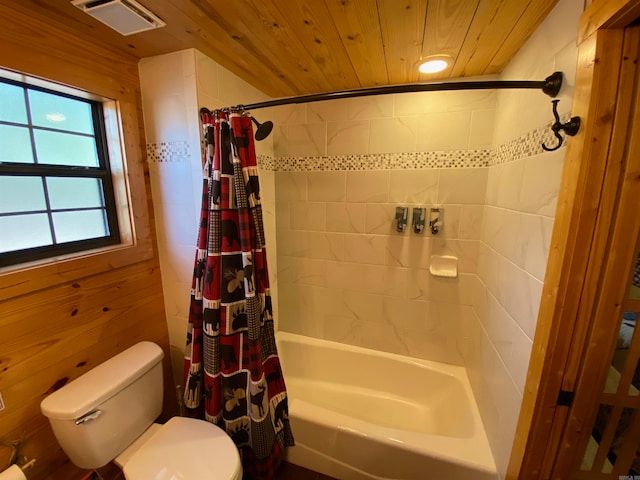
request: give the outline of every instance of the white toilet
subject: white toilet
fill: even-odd
[[[49,420],[59,444],[76,466],[87,469],[100,468],[113,460],[122,469],[127,480],[168,480],[172,479],[191,480],[240,480],[242,476],[241,461],[236,447],[229,435],[210,422],[176,416],[163,425],[153,422],[161,414],[163,393],[162,349],[153,342],[140,342],[96,367],[45,398],[41,403],[41,410]]]

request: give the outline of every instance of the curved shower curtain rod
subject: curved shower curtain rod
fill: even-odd
[[[550,97],[556,97],[562,85],[563,76],[562,72],[555,72],[542,81],[499,80],[485,81],[469,81],[418,83],[372,87],[340,91],[287,97],[249,104],[244,104],[228,107],[222,110],[236,111],[251,110],[269,107],[337,99],[386,94],[432,91],[465,90],[494,89],[536,89],[541,90]]]
[[[541,81],[500,80],[484,81],[468,81],[420,83],[372,87],[324,93],[302,95],[282,98],[249,104],[241,104],[221,109],[225,111],[243,112],[263,108],[293,104],[307,103],[328,100],[387,94],[416,92],[439,91],[497,89],[533,89],[540,90],[552,98],[557,96],[562,85],[563,77],[562,72],[555,72]],[[252,117],[257,126],[256,139],[261,140],[267,137],[274,125],[271,121],[260,123]],[[201,108],[200,113],[211,114],[210,110],[206,108]]]

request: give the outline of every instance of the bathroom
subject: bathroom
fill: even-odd
[[[538,144],[556,141],[548,132],[552,117],[549,98],[537,91],[488,90],[399,94],[271,108],[254,112],[258,121],[273,120],[275,132],[257,147],[275,318],[282,331],[465,367],[499,475],[505,477],[521,405],[548,254],[565,149],[542,153]],[[113,261],[120,268],[97,276],[99,264],[78,275],[53,269],[35,280],[26,274],[4,283],[0,345],[0,379],[2,440],[18,440],[23,457],[37,459],[33,478],[47,478],[47,472],[56,472],[56,478],[72,478],[77,472],[61,452],[38,406],[43,397],[137,340],[152,340],[171,353],[172,365],[165,364],[166,383],[181,374],[200,181],[200,130],[195,112],[202,106],[214,107],[261,101],[269,98],[197,50],[189,49],[141,60],[78,39],[48,23],[46,18],[16,4],[4,7],[2,40],[15,47],[2,54],[2,66],[90,89],[97,82],[105,96],[119,100],[130,141],[126,148],[137,167],[129,171],[133,208],[152,213],[129,234],[137,239],[137,262],[123,254]],[[571,111],[577,56],[578,19],[584,8],[583,0],[561,0],[497,79],[543,79],[555,70],[565,73],[558,111],[564,117]],[[412,233],[411,221],[403,234],[395,232],[394,212],[401,205],[410,207],[440,207],[442,225],[438,233]],[[433,277],[428,273],[431,254],[458,257],[457,279]],[[177,412],[174,390],[165,388],[165,418]],[[45,41],[56,47],[47,52],[55,61],[37,61]]]

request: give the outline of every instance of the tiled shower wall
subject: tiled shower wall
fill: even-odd
[[[280,328],[287,331],[416,357],[462,365],[464,345],[469,341],[464,324],[472,319],[472,286],[476,275],[495,103],[496,93],[466,91],[394,95],[331,101],[294,107],[280,117],[274,140],[274,165],[276,169],[276,220],[278,240],[278,284],[280,300]],[[443,224],[438,234],[413,232],[410,219],[404,234],[396,231],[394,217],[396,206],[415,207],[440,207]],[[459,258],[457,278],[434,277],[428,273],[431,255],[453,255]]]

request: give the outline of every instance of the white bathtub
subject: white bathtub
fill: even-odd
[[[287,449],[287,461],[342,480],[395,479],[400,480],[494,480],[498,478],[493,458],[464,368],[370,350],[284,332],[277,332],[277,344],[289,398],[289,416],[297,446]]]

